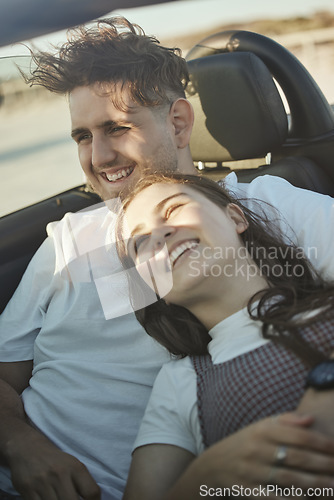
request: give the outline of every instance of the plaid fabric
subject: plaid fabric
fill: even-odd
[[[193,365],[197,375],[197,400],[199,416],[204,446],[207,447],[248,425],[256,421],[266,417],[295,409],[305,389],[305,378],[309,370],[299,358],[282,346],[270,342],[260,347],[223,363],[214,365],[209,354],[205,356],[192,357]],[[308,343],[328,356],[334,351],[334,315],[332,317],[325,320],[319,320],[311,325],[300,329],[300,333]]]

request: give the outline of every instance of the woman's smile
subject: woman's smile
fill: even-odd
[[[194,239],[190,240],[187,240],[182,242],[172,249],[171,250],[169,254],[170,261],[171,265],[171,268],[174,268],[183,256],[187,255],[192,252],[191,251],[192,249],[197,248],[199,243],[199,239]]]

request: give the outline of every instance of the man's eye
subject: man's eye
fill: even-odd
[[[116,135],[120,135],[125,132],[129,129],[129,127],[123,126],[119,126],[117,127],[111,127],[108,129],[108,133],[111,134]]]
[[[86,134],[82,134],[76,137],[78,138],[74,139],[76,140],[77,144],[79,144],[85,141],[87,141],[91,139],[91,134],[87,133]]]
[[[184,203],[177,203],[179,204],[175,204],[167,208],[164,215],[165,220],[169,220],[167,219],[176,211],[180,208],[184,206]]]

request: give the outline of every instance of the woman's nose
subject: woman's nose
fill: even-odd
[[[169,227],[163,226],[165,227],[158,228],[152,231],[152,237],[155,249],[156,248],[162,248],[168,239],[174,234],[175,230],[175,228],[169,226]]]

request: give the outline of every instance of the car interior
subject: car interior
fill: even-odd
[[[239,182],[250,182],[255,176],[268,174],[281,176],[296,186],[334,196],[334,112],[311,75],[293,54],[271,39],[255,33],[244,31],[226,31],[211,36],[201,41],[191,49],[187,56],[191,79],[189,98],[195,110],[195,122],[191,144],[193,159],[198,162],[216,162],[218,166],[228,162],[266,157],[270,152],[268,164],[257,164],[255,168],[236,170]],[[289,111],[288,115],[274,80],[278,83],[286,99]]]
[[[191,144],[193,159],[201,174],[220,179],[234,169],[233,165],[239,164],[235,172],[240,182],[249,182],[258,175],[279,175],[296,186],[334,196],[334,116],[333,109],[310,74],[294,55],[268,37],[247,31],[224,31],[208,37],[196,44],[186,56],[191,77],[188,93],[188,97],[195,109],[195,121]],[[66,212],[78,211],[98,202],[99,198],[82,185],[0,218],[0,311],[2,311],[13,293],[30,259],[46,236],[45,226],[48,222],[61,219]]]

